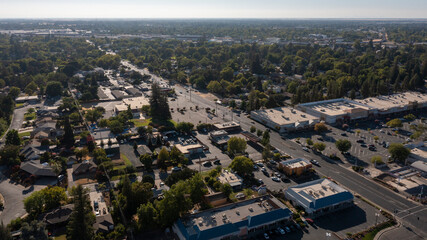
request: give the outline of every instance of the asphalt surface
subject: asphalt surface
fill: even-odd
[[[400,212],[417,208],[417,212],[412,212],[412,214],[400,216],[396,216],[404,225],[411,228],[413,235],[408,235],[408,237],[413,237],[418,235],[427,238],[427,229],[424,228],[427,226],[427,208],[403,197],[362,176],[334,161],[325,160],[312,152],[305,152],[300,145],[288,140],[284,140],[277,132],[272,131],[270,134],[270,143],[282,153],[286,153],[294,157],[304,157],[310,159],[315,159],[320,162],[320,167],[315,166],[316,171],[325,176],[330,177],[351,191],[357,193],[381,207],[381,208],[393,213],[396,210]],[[195,102],[199,107],[204,108],[208,107],[212,109],[217,109],[217,117],[211,120],[210,122],[219,121],[228,121],[233,120],[239,123],[243,130],[249,131],[250,127],[254,125],[257,129],[266,130],[264,126],[250,119],[243,114],[237,115],[233,113],[226,107],[217,104],[213,101],[204,98],[196,94],[191,94],[191,102]],[[189,99],[190,92],[187,93],[187,89],[176,84],[173,88],[180,94]],[[153,75],[153,80],[160,79]],[[205,116],[205,121],[209,122]],[[192,116],[196,116],[194,113]]]

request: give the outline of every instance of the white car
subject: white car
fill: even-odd
[[[286,233],[283,229],[279,227],[278,229],[277,227],[278,232],[282,235],[284,235]]]
[[[268,239],[266,240],[270,239],[269,235],[266,233],[264,233],[264,239]]]
[[[272,177],[271,179],[276,182],[280,182],[280,178],[276,177]]]

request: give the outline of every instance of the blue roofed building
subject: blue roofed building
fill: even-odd
[[[292,212],[281,202],[277,199],[269,195],[264,196],[243,201],[216,208],[209,209],[204,211],[182,217],[173,225],[173,230],[181,240],[228,239],[246,239],[256,237],[267,230],[276,228],[290,221],[292,217]]]
[[[344,209],[353,205],[354,196],[347,190],[339,186],[328,179],[319,179],[288,188],[285,192],[285,197],[292,202],[294,206],[302,207],[308,215],[314,218],[328,213]]]

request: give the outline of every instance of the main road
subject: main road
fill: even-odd
[[[295,157],[304,157],[310,159],[315,159],[319,161],[321,166],[315,166],[316,171],[335,180],[342,185],[351,191],[358,194],[377,205],[381,208],[395,215],[398,220],[417,237],[427,238],[427,208],[411,200],[407,199],[369,179],[334,161],[325,160],[320,156],[313,153],[302,150],[301,146],[294,142],[285,140],[276,132],[272,131],[270,134],[270,142],[272,146],[283,152]],[[249,130],[252,125],[258,129],[265,130],[266,127],[256,122],[244,115],[237,116],[230,109],[198,95],[193,92],[186,93],[187,89],[179,85],[174,85],[175,91],[181,91],[185,94],[191,94],[192,101],[198,103],[200,107],[215,109],[219,117],[223,116],[223,121],[228,121],[233,120],[239,123],[243,130]],[[150,73],[146,69],[142,70],[124,60],[125,65],[144,74],[148,74],[152,76],[153,81],[167,82],[160,77]]]

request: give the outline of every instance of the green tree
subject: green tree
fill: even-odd
[[[36,92],[38,88],[35,82],[33,81],[29,83],[25,88],[25,93],[29,95],[31,95],[35,92]]]
[[[205,184],[200,174],[198,173],[196,173],[193,177],[187,180],[186,183],[188,190],[186,190],[190,193],[190,197],[191,199],[193,204],[194,204],[202,202],[203,198],[204,195],[208,193],[207,188],[206,190]]]
[[[67,226],[67,240],[92,240],[94,234],[93,229],[93,225],[95,222],[95,217],[92,211],[88,194],[84,188],[80,184],[73,191],[73,197],[74,208],[72,213],[70,217],[70,220]]]
[[[2,164],[5,164],[9,166],[18,165],[20,164],[19,153],[19,151],[20,147],[15,145],[5,145],[0,151],[0,160]]]
[[[110,122],[109,120],[109,125],[108,125],[112,133],[117,134],[119,134],[123,132],[124,130],[124,125],[121,121],[117,120],[111,120]]]
[[[98,121],[98,120],[102,118],[102,112],[98,111],[94,109],[95,110],[90,110],[86,111],[85,116],[85,118],[89,121],[94,123]]]
[[[192,202],[190,198],[186,197],[185,193],[187,192],[185,182],[180,182],[172,186],[170,190],[164,193],[164,199],[160,201],[156,201],[155,204],[159,214],[159,224],[163,226],[169,226],[175,222],[179,218],[181,214],[186,212],[193,206]]]
[[[141,163],[142,163],[147,171],[150,171],[152,167],[152,161],[153,161],[151,156],[148,154],[143,154],[145,155],[141,155],[140,158]]]
[[[326,145],[323,143],[316,142],[315,144],[314,142],[313,148],[320,152],[322,152],[324,149],[325,151]]]
[[[10,231],[9,228],[4,225],[3,222],[2,222],[0,226],[0,239],[5,240],[11,240],[13,239]]]
[[[12,129],[7,132],[5,144],[8,145],[13,145],[20,146],[21,142],[21,140],[19,136],[18,131],[14,129]]]
[[[8,96],[9,96],[14,100],[18,97],[21,91],[20,90],[18,87],[11,87],[9,91]]]
[[[247,146],[246,143],[245,139],[237,137],[232,137],[228,140],[227,145],[227,151],[231,154],[233,155],[237,153],[243,153],[246,149]]]
[[[266,145],[270,143],[270,136],[269,131],[270,130],[266,129],[263,134],[261,141],[261,144],[265,146]]]
[[[58,207],[67,200],[67,196],[64,189],[60,187],[54,186],[56,187],[49,187],[33,193],[28,197],[24,201],[24,205],[25,209],[30,216],[35,217],[48,210]]]
[[[75,141],[74,137],[74,133],[73,129],[71,125],[68,117],[65,118],[64,127],[64,133],[62,141],[62,145],[63,144],[69,148],[73,146]]]
[[[327,127],[324,123],[317,123],[316,125],[315,123],[314,130],[318,132],[323,132],[327,131],[328,128]]]
[[[137,224],[139,229],[142,230],[149,230],[153,229],[157,226],[158,218],[158,212],[157,210],[151,202],[148,202],[148,203],[140,205],[140,206],[137,210],[138,221]]]
[[[193,130],[194,126],[195,125],[189,122],[179,122],[176,126],[176,130],[179,132],[183,133],[187,133],[189,134]]]
[[[36,240],[34,239],[41,240],[47,240],[49,239],[47,230],[45,228],[46,224],[40,221],[34,220],[29,223],[25,222],[24,222],[21,229],[21,239],[24,240]]]
[[[306,141],[307,145],[311,146],[312,145],[314,144],[311,138],[307,138]]]
[[[62,92],[62,86],[60,82],[56,81],[50,81],[52,82],[48,82],[46,86],[46,95],[49,97],[53,97],[60,96]]]
[[[253,164],[252,160],[246,157],[242,156],[239,156],[234,158],[230,166],[233,171],[234,171],[241,176],[249,175],[253,170]]]
[[[401,120],[396,118],[397,119],[393,119],[387,122],[386,125],[392,128],[396,128],[404,126],[402,125],[402,121]]]
[[[383,164],[382,157],[377,155],[372,157],[371,158],[371,162],[375,164],[375,165],[379,164]]]
[[[167,95],[160,90],[160,86],[156,83],[152,83],[152,93],[150,99],[150,105],[151,115],[155,121],[159,121],[163,122],[168,120],[171,119],[171,115],[167,98]]]
[[[258,129],[256,133],[258,137],[262,136],[263,133],[262,130]]]
[[[255,126],[251,126],[250,128],[250,132],[253,133],[257,132],[256,131],[256,127]]]
[[[388,149],[388,151],[391,155],[391,158],[398,161],[403,163],[406,160],[410,153],[410,150],[399,143],[391,143]]]
[[[138,133],[141,137],[145,137],[147,132],[147,129],[143,126],[141,126],[137,128],[137,131]]]
[[[107,119],[101,119],[98,124],[99,127],[104,128],[109,126],[109,120]]]
[[[337,148],[340,152],[344,152],[348,151],[351,147],[351,142],[345,139],[340,139],[335,142],[335,144]]]
[[[416,119],[416,116],[413,114],[407,114],[409,115],[405,115],[404,118],[405,119],[409,121],[412,121]]]
[[[157,166],[161,169],[166,170],[167,168],[167,160],[168,162],[170,158],[169,153],[165,147],[163,147],[160,151],[157,158]]]
[[[229,197],[230,195],[233,191],[231,185],[228,183],[224,183],[226,184],[222,184],[220,188],[220,190],[225,196]]]

